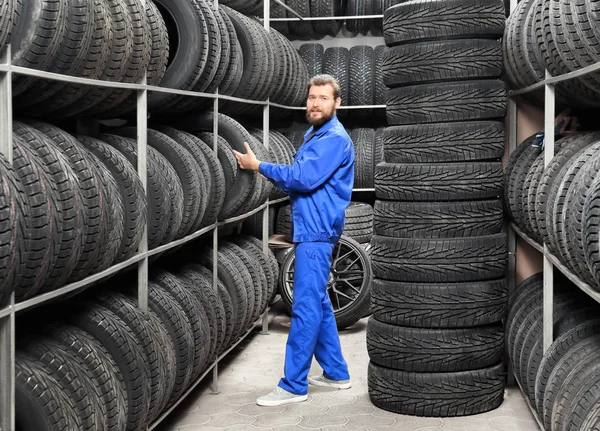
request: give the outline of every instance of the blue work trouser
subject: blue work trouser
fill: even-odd
[[[300,395],[306,394],[308,389],[308,375],[312,360],[313,354],[323,369],[326,377],[333,380],[346,380],[350,378],[347,365],[343,357],[333,310],[327,291],[333,249],[334,245],[326,242],[308,242],[295,244],[295,257],[294,280],[291,325],[286,346],[284,373],[285,377],[280,380],[279,386],[289,392]]]

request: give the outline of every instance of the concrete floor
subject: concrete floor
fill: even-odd
[[[270,315],[269,335],[261,335],[258,329],[244,341],[221,363],[218,384],[219,394],[211,394],[210,376],[157,428],[162,431],[271,430],[383,430],[418,431],[535,431],[539,429],[517,386],[507,388],[503,405],[498,409],[481,415],[459,418],[420,418],[395,414],[375,407],[371,403],[368,396],[366,371],[369,359],[366,348],[365,333],[367,319],[363,319],[351,328],[340,333],[343,351],[349,366],[353,384],[352,389],[340,391],[335,389],[310,387],[308,402],[278,407],[261,407],[256,405],[255,398],[272,390],[278,382],[282,372],[286,339],[290,318],[278,311],[277,303]],[[319,375],[322,370],[314,361],[310,375]]]

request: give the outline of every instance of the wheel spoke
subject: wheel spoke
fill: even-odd
[[[348,281],[344,279],[338,281],[343,282],[344,282],[353,290],[358,294],[360,294],[360,290],[358,289],[354,286]]]
[[[345,259],[345,258],[355,252],[353,251],[355,250],[351,250],[345,254],[341,257],[340,258],[338,253],[338,257],[335,262],[336,264],[341,260]]]
[[[357,262],[361,259],[361,256],[358,256],[355,260],[351,261],[353,262],[351,263],[347,266],[346,267],[344,270],[344,271],[349,269],[351,267]]]
[[[360,280],[364,279],[364,275],[360,275],[358,276],[350,277],[346,277],[340,278],[342,277],[337,278],[336,281],[351,281]]]
[[[351,301],[354,301],[355,298],[353,298],[346,294],[334,288],[334,292],[338,295],[343,297]],[[339,300],[338,303],[339,305]]]

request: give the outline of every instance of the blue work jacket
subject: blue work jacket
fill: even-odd
[[[296,154],[292,165],[286,165],[261,162],[259,166],[259,172],[290,196],[293,236],[293,242],[337,242],[343,230],[345,222],[345,210],[350,202],[354,179],[354,147],[350,138],[335,115],[332,119],[315,131],[313,126],[305,133],[303,143]]]

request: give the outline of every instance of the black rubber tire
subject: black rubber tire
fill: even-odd
[[[384,58],[387,47],[384,45],[377,45],[374,49],[373,65],[374,71],[374,84],[375,88],[374,93],[374,105],[385,105],[386,101],[387,86],[384,83],[383,71],[384,65]],[[385,117],[385,110],[378,109],[376,110],[377,114]]]
[[[315,31],[313,27],[313,23],[310,21],[292,21],[288,22],[290,33],[301,40],[309,40],[315,36]],[[310,1],[296,0],[286,0],[286,5],[295,11],[300,15],[304,17],[311,17]]]
[[[148,303],[149,309],[155,313],[166,328],[174,346],[176,362],[176,370],[173,388],[171,394],[166,394],[168,399],[166,404],[167,408],[179,399],[191,382],[191,377],[193,370],[194,341],[191,326],[187,316],[181,305],[162,287],[149,280],[148,287]],[[134,297],[133,291],[129,296]]]
[[[500,233],[504,222],[502,200],[485,200],[457,202],[408,202],[386,201],[376,200],[374,210],[374,228],[377,235],[393,237],[410,238],[446,238],[482,236]]]
[[[347,0],[346,7],[346,14],[349,16],[355,16],[372,15],[374,6],[373,4],[373,0]],[[371,28],[372,22],[370,19],[356,19],[354,20],[350,19],[346,21],[346,29],[354,35],[361,34],[366,35]]]
[[[15,281],[22,264],[25,259],[26,243],[27,221],[30,217],[29,209],[25,206],[27,198],[23,186],[14,169],[3,156],[0,156],[0,227],[3,231],[0,235],[0,306],[4,306],[15,288]]]
[[[375,87],[374,52],[372,46],[363,45],[350,47],[348,70],[349,94],[348,105],[354,106],[374,105]],[[351,118],[362,119],[366,119],[371,117],[373,113],[373,109],[361,109],[359,110],[351,110],[349,114]]]
[[[383,24],[385,42],[387,46],[391,46],[408,42],[434,40],[443,40],[461,38],[469,39],[482,38],[499,39],[503,34],[506,20],[503,2],[499,0],[478,0],[474,1],[466,0],[436,0],[425,2],[404,2],[391,7],[385,10]]]
[[[106,425],[108,431],[116,431],[125,429],[127,422],[127,394],[125,384],[117,364],[105,347],[96,339],[84,331],[74,326],[61,323],[53,323],[42,326],[41,330],[44,334],[62,345],[79,358],[85,366],[93,375],[95,384],[102,394],[102,398],[106,411]]]
[[[501,162],[474,162],[427,164],[394,164],[383,162],[375,167],[375,190],[377,199],[411,201],[443,201],[488,199],[500,197],[503,187],[503,175]]]
[[[322,44],[316,43],[308,43],[300,45],[299,52],[300,56],[305,63],[308,70],[309,76],[315,76],[323,73],[324,52],[324,48]]]
[[[458,372],[489,367],[502,362],[504,351],[504,329],[501,323],[470,328],[444,329],[430,329],[414,328],[392,325],[380,322],[371,316],[368,321],[366,337],[367,343],[367,349],[371,362],[383,367],[409,372],[430,373]]]
[[[459,39],[457,40],[443,40],[432,42],[425,42],[396,46],[385,51],[382,61],[382,69],[383,79],[386,86],[392,88],[406,85],[476,79],[496,79],[501,77],[503,69],[501,43],[496,40],[474,39]]]
[[[25,197],[24,211],[25,217],[25,237],[24,250],[19,269],[16,273],[14,284],[15,298],[21,300],[34,296],[43,286],[47,274],[53,266],[57,256],[61,232],[59,228],[61,227],[59,214],[57,194],[53,187],[51,179],[47,175],[38,159],[29,147],[25,145],[18,136],[13,135],[13,166],[19,181],[23,186]]]
[[[411,373],[385,368],[370,362],[368,370],[368,385],[371,402],[377,407],[396,413],[414,416],[441,417],[466,416],[485,412],[499,407],[503,401],[505,382],[504,368],[502,364],[478,370],[465,371],[454,373]]]
[[[390,89],[387,94],[386,105],[387,120],[390,125],[397,125],[476,120],[499,119],[504,117],[506,109],[506,97],[505,84],[499,80],[478,80],[424,84]]]
[[[507,316],[508,288],[506,279],[491,280],[476,282],[450,283],[414,283],[389,281],[375,278],[371,290],[371,296],[373,315],[378,321],[394,325],[425,328],[460,328],[486,325],[499,322]]]
[[[374,235],[370,252],[372,260],[373,271],[376,277],[391,280],[415,282],[452,282],[475,281],[499,278],[504,277],[507,267],[508,258],[505,234],[497,234],[487,236],[450,239],[412,239],[385,237]]]
[[[41,292],[53,290],[61,286],[67,281],[82,253],[84,216],[84,199],[78,178],[68,160],[45,135],[33,127],[13,120],[14,134],[20,137],[25,144],[34,152],[50,180],[57,197],[57,201],[61,224],[60,230],[61,234],[56,260],[46,275],[46,280]]]
[[[148,218],[148,248],[152,249],[163,243],[170,241],[167,235],[168,229],[171,233],[174,227],[170,224],[172,218],[171,214],[175,209],[175,202],[171,202],[171,197],[165,185],[164,173],[160,171],[161,167],[158,159],[159,155],[157,151],[149,146],[147,166],[148,167],[147,180]],[[115,135],[104,134],[100,136],[103,141],[114,147],[127,157],[132,166],[137,166],[137,149],[135,141]]]
[[[107,429],[107,417],[106,408],[101,397],[100,390],[95,386],[91,373],[79,359],[79,358],[59,343],[53,340],[43,336],[28,334],[18,340],[18,349],[26,353],[48,372],[59,384],[58,386],[73,403],[75,408],[75,414],[81,419],[81,430],[94,430],[101,431]]]
[[[354,182],[354,188],[372,188],[374,185],[374,178],[373,149],[375,137],[375,130],[371,128],[357,128],[350,131],[350,137],[354,146],[355,155]]]
[[[82,428],[81,419],[78,415],[74,403],[62,388],[59,382],[37,361],[29,356],[18,352],[15,359],[15,424],[20,429],[68,431]]]
[[[342,10],[344,5],[342,0],[310,0],[310,17],[320,17],[339,16],[344,14]],[[326,35],[334,37],[338,34],[342,26],[343,21],[339,20],[323,20],[321,21],[313,21],[312,24],[314,30],[317,35]]]
[[[434,163],[484,160],[498,160],[503,156],[505,135],[503,122],[478,121],[467,123],[460,122],[454,123],[426,124],[386,127],[383,132],[384,158],[387,163]]]
[[[349,49],[342,47],[331,47],[326,49],[324,53],[323,72],[324,74],[328,74],[336,78],[341,88],[341,105],[349,105]],[[345,113],[338,111],[338,116],[343,115]]]
[[[118,364],[122,377],[127,389],[127,398],[128,402],[127,413],[128,420],[126,430],[143,430],[148,422],[148,414],[150,391],[150,374],[149,367],[144,359],[145,355],[143,350],[138,341],[128,328],[125,322],[106,308],[92,303],[78,302],[77,307],[77,312],[68,316],[68,322],[80,328],[99,340]]]
[[[11,34],[17,24],[22,7],[21,0],[11,0],[9,1],[3,1],[0,7],[0,55],[4,52],[6,45],[11,38]]]
[[[154,270],[150,275],[152,281],[163,287],[181,306],[185,312],[192,330],[193,340],[193,348],[194,352],[191,378],[190,383],[195,382],[204,369],[207,367],[210,353],[210,332],[208,318],[199,299],[192,294],[193,289],[188,282],[164,270]]]

